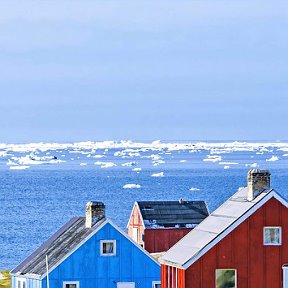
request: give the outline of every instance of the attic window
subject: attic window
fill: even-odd
[[[282,238],[281,227],[264,227],[263,232],[263,241],[264,245],[281,245]]]
[[[101,240],[100,243],[100,255],[103,256],[115,256],[116,254],[116,240]]]
[[[63,284],[63,288],[79,288],[79,281],[64,281]]]

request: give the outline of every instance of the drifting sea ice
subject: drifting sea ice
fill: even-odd
[[[215,163],[216,162],[218,162],[222,160],[222,157],[218,155],[207,155],[207,158],[203,159],[203,161],[207,161]]]
[[[220,162],[217,164],[222,165],[236,165],[240,163],[236,162]]]
[[[24,170],[29,168],[31,166],[20,166],[16,165],[18,166],[10,166],[9,169],[12,170]]]
[[[280,159],[278,157],[273,155],[271,158],[265,160],[268,162],[272,162],[277,161]]]
[[[125,184],[123,187],[123,189],[137,189],[141,188],[141,185],[139,184]]]
[[[256,168],[260,167],[259,166],[257,163],[253,163],[251,164],[245,164],[245,167]]]
[[[137,165],[137,162],[133,161],[131,162],[127,162],[120,165],[124,167],[129,167]]]
[[[98,155],[91,156],[89,157],[96,158],[102,158],[107,157],[105,155],[97,154]],[[88,157],[88,156],[87,155],[87,157]]]
[[[198,188],[192,187],[188,190],[193,191],[200,191],[200,189]]]
[[[150,176],[155,177],[164,177],[164,172],[160,172],[158,173],[154,173]]]
[[[97,161],[93,164],[100,166],[100,168],[110,168],[118,165],[114,164],[116,163],[110,162],[105,162]]]
[[[139,172],[143,169],[141,168],[133,168],[132,171],[137,172]]]

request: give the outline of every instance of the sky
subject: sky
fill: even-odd
[[[287,140],[288,112],[288,1],[202,0],[114,0],[80,0],[58,0],[24,1],[2,0],[0,7],[0,143],[57,142],[116,140],[224,140]]]

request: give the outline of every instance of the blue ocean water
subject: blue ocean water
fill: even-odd
[[[249,169],[254,168],[269,169],[271,173],[271,186],[284,196],[288,197],[288,158],[286,154],[288,145],[277,145],[258,143],[257,145],[247,144],[245,149],[237,143],[223,148],[202,145],[185,147],[181,146],[172,148],[153,146],[143,149],[138,147],[134,148],[104,147],[93,149],[89,146],[56,148],[23,147],[25,148],[2,146],[0,161],[0,203],[1,207],[0,220],[0,269],[12,269],[31,253],[51,235],[72,217],[85,215],[85,203],[91,200],[104,201],[106,208],[106,215],[110,218],[121,228],[125,231],[134,201],[141,200],[177,200],[182,197],[186,200],[205,200],[211,213],[240,187],[247,186],[246,176]],[[125,184],[137,184],[141,188],[123,189]],[[50,159],[52,154],[58,160]]]

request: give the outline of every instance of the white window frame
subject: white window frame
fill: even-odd
[[[115,256],[116,254],[116,240],[100,240],[100,255],[103,256]],[[111,253],[103,253],[103,244],[105,243],[113,243],[113,252]]]
[[[76,288],[79,288],[80,286],[79,281],[63,281],[63,288],[66,288],[66,284],[76,284]]]
[[[282,245],[282,227],[280,226],[264,226],[263,229],[263,245],[266,246],[278,246]],[[265,242],[265,230],[268,229],[278,229],[279,231],[279,243],[277,243]]]
[[[18,278],[17,276],[17,288],[19,287],[18,283],[19,284],[20,283],[20,288],[23,288],[23,283],[25,283],[25,288],[27,287],[26,283],[27,284],[26,278]]]
[[[134,288],[136,287],[135,282],[117,282],[116,287],[119,288],[121,285],[132,284],[134,285]]]
[[[218,268],[220,269],[215,269],[215,287],[217,288],[217,270],[221,270],[225,271],[230,270],[228,271],[232,270],[235,271],[235,288],[237,288],[237,269],[231,268],[232,269],[228,268],[226,269]]]
[[[156,284],[160,284],[161,286],[161,281],[152,281],[152,288],[156,288]]]

